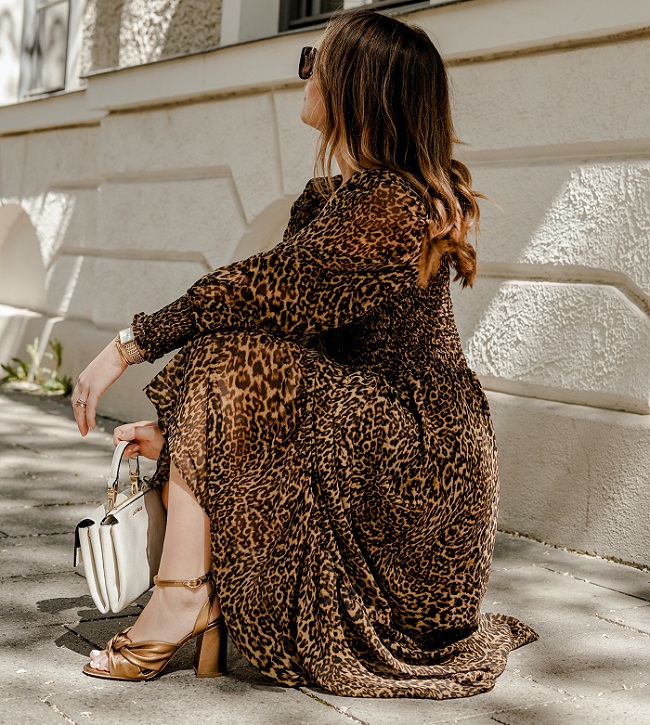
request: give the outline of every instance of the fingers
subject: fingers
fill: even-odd
[[[96,426],[96,413],[98,401],[98,397],[89,392],[87,400],[87,404],[85,407],[85,417],[87,425],[91,430],[95,430]]]
[[[157,427],[156,423],[152,421],[139,421],[134,423],[126,424],[116,427],[113,434],[113,442],[116,447],[120,441],[134,441],[125,450],[123,455],[127,458],[135,457],[140,451],[140,442],[155,440],[155,431]]]
[[[73,414],[79,430],[82,436],[85,436],[88,432],[88,424],[86,412],[88,405],[87,396],[88,398],[88,392],[83,389],[79,383],[75,387],[72,396],[72,404]]]
[[[136,443],[127,446],[122,457],[127,458],[133,458],[137,456],[140,450],[140,446]]]
[[[139,421],[132,423],[124,424],[115,428],[113,435],[113,442],[115,446],[121,441],[130,440],[128,441],[134,440],[139,437],[143,438],[146,436],[138,436],[136,433],[136,429],[148,428],[152,425],[156,425],[151,421]]]

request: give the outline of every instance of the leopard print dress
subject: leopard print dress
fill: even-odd
[[[185,295],[153,315],[135,315],[135,339],[149,362],[178,347],[183,348],[145,389],[157,409],[165,443],[153,483],[164,483],[172,459],[210,518],[215,583],[231,637],[243,656],[275,682],[291,686],[310,684],[346,696],[448,698],[468,696],[492,689],[510,651],[537,638],[533,631],[514,618],[479,611],[488,580],[496,529],[498,478],[494,436],[487,401],[475,374],[466,365],[452,314],[447,263],[424,290],[417,285],[417,266],[428,218],[422,200],[402,177],[383,169],[357,172],[327,198],[312,179],[295,204],[282,242],[272,250],[213,271],[194,284]]]

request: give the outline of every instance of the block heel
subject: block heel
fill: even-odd
[[[227,674],[227,631],[224,620],[222,615],[211,623],[207,630],[200,635],[196,641],[194,664],[195,673],[197,677],[217,677]]]

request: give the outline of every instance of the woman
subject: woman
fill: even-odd
[[[307,81],[301,119],[320,131],[319,163],[328,176],[311,181],[295,204],[282,242],[273,250],[209,273],[169,306],[151,315],[136,314],[131,331],[106,348],[80,376],[72,399],[81,434],[94,427],[97,399],[133,361],[154,360],[177,347],[183,348],[145,390],[158,411],[158,420],[119,427],[114,439],[136,441],[128,450],[159,460],[154,483],[168,486],[168,522],[158,587],[133,628],[114,637],[104,652],[92,651],[86,674],[144,680],[161,670],[180,644],[206,631],[197,650],[197,674],[222,674],[223,620],[240,652],[271,679],[289,686],[312,682],[340,695],[444,698],[470,695],[491,689],[511,650],[536,638],[536,634],[512,617],[480,614],[493,551],[498,485],[494,438],[487,402],[475,375],[467,367],[454,324],[449,293],[449,265],[462,285],[473,283],[476,255],[466,236],[480,215],[467,168],[451,158],[454,140],[444,63],[424,32],[373,11],[361,10],[334,17],[318,50],[303,49],[299,76]],[[331,178],[333,156],[343,174]]]

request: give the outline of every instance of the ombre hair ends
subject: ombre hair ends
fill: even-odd
[[[386,168],[400,175],[416,189],[428,208],[430,221],[419,261],[419,284],[425,288],[446,255],[462,286],[473,285],[476,273],[476,251],[468,239],[470,228],[477,232],[480,212],[477,201],[482,196],[473,190],[471,176],[466,166],[452,157],[456,140],[452,120],[446,66],[434,45],[422,28],[408,25],[369,8],[335,14],[328,25],[315,62],[313,79],[322,95],[325,111],[317,155],[317,172],[330,178],[334,155],[338,152],[354,172],[369,167]]]

